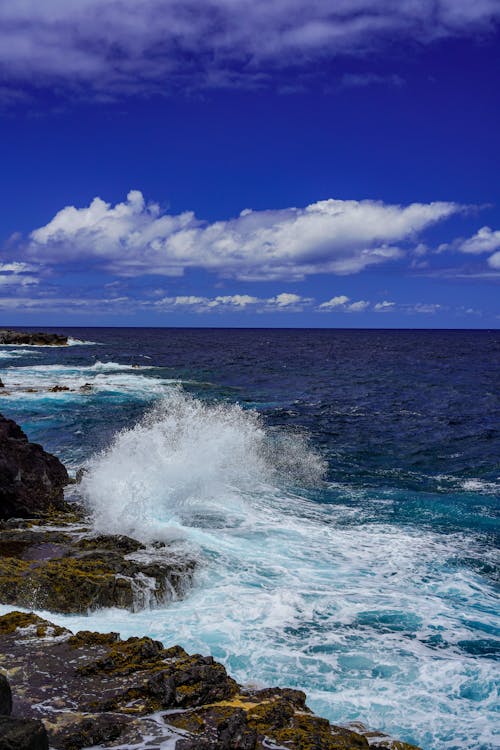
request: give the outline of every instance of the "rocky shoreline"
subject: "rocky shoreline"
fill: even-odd
[[[179,646],[166,647],[147,637],[122,639],[115,633],[71,632],[26,610],[39,609],[60,613],[87,613],[102,607],[121,607],[131,610],[154,607],[186,594],[192,582],[197,561],[176,554],[174,547],[158,543],[147,546],[126,536],[96,534],[83,508],[64,501],[63,488],[70,481],[64,465],[37,445],[31,443],[15,422],[0,418],[0,603],[23,609],[0,617],[0,750],[63,750],[78,750],[91,747],[140,748],[155,750],[287,750],[363,750],[373,749],[416,750],[413,746],[357,725],[336,726],[310,712],[302,691],[276,688],[258,690],[237,684],[212,657],[188,654]]]
[[[68,337],[60,334],[44,332],[32,332],[20,331],[9,329],[0,329],[0,345],[38,346],[64,346],[68,345]]]

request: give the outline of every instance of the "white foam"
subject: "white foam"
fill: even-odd
[[[101,345],[99,344],[101,343],[88,340],[81,340],[76,338],[70,337],[68,337],[68,346],[80,346]]]
[[[161,397],[171,385],[180,382],[173,379],[159,379],[145,374],[151,367],[136,367],[130,364],[98,361],[91,365],[83,366],[74,366],[58,364],[9,367],[2,375],[2,380],[11,398],[19,398],[35,400],[46,398],[61,400],[86,397],[89,392],[118,392],[143,397],[148,399]],[[52,392],[48,390],[55,385],[66,387],[69,391]],[[91,390],[86,389],[80,390],[83,386],[91,385]],[[34,392],[26,392],[31,388]]]
[[[37,353],[29,349],[13,349],[5,351],[0,350],[0,359],[12,359],[17,358],[28,355],[36,354]]]
[[[471,479],[464,480],[461,484],[461,486],[464,491],[477,492],[487,494],[498,494],[500,491],[500,483],[471,478]]]

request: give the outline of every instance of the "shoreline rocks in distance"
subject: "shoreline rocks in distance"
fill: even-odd
[[[297,750],[418,750],[413,746],[357,725],[355,729],[334,725],[312,713],[306,704],[306,695],[298,690],[274,688],[255,690],[241,686],[230,677],[223,666],[210,657],[189,654],[179,646],[166,647],[148,637],[122,639],[115,633],[71,632],[31,613],[13,612],[0,618],[0,666],[11,682],[13,698],[13,715],[45,720],[51,747],[61,750],[76,750],[103,744],[114,747],[147,744],[156,748],[170,741],[177,750],[260,750],[277,746]]]
[[[9,329],[0,329],[0,345],[40,346],[66,346],[68,343],[68,337],[61,334],[45,332],[34,332],[20,331]]]

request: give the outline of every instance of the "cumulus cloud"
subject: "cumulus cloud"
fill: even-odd
[[[276,311],[299,312],[307,305],[311,304],[313,300],[294,293],[283,292],[273,297],[267,298],[260,298],[244,294],[222,295],[214,297],[196,296],[166,296],[154,303],[154,307],[158,310],[172,310],[182,308],[193,312],[202,313],[217,311],[242,311],[248,309],[258,312],[269,312]]]
[[[458,238],[451,242],[442,244],[438,247],[438,252],[453,251],[476,256],[492,253],[486,260],[487,264],[494,270],[500,269],[500,230],[494,230],[487,226],[483,226],[472,236],[468,238]],[[471,274],[466,275],[471,276]]]
[[[496,251],[500,249],[500,230],[494,231],[489,226],[484,226],[477,231],[471,238],[456,240],[451,246],[454,249],[464,253],[477,254],[487,253]],[[450,246],[443,246],[445,248]]]
[[[340,306],[344,306],[349,301],[349,297],[342,295],[332,297],[330,300],[324,302],[319,305],[319,309],[326,310],[333,309]]]
[[[384,300],[384,301],[375,304],[374,307],[374,311],[377,312],[388,312],[393,311],[395,307],[395,303],[391,301]]]
[[[339,275],[356,273],[368,267],[400,258],[405,254],[405,244],[416,241],[420,233],[437,222],[442,221],[461,210],[461,206],[452,202],[415,203],[404,206],[369,200],[322,200],[302,208],[255,211],[246,209],[233,219],[211,223],[203,222],[190,210],[176,215],[165,213],[157,203],[146,203],[140,190],[131,190],[125,201],[113,206],[97,197],[85,208],[68,206],[59,211],[46,225],[32,231],[26,253],[28,259],[36,262],[62,264],[80,261],[97,265],[121,276],[144,274],[180,276],[189,268],[202,268],[220,275],[249,281],[286,279],[299,280],[313,274],[330,273]]]
[[[39,283],[39,278],[31,273],[37,271],[37,267],[31,264],[18,261],[12,261],[10,262],[0,262],[0,286],[5,287],[23,287],[35,285]]]
[[[366,300],[360,300],[351,302],[349,297],[345,295],[338,295],[320,304],[317,308],[318,311],[323,312],[328,312],[334,310],[337,312],[361,312],[365,310],[370,306],[370,302]]]
[[[12,0],[0,4],[0,65],[3,79],[31,86],[84,87],[97,93],[146,93],[180,87],[261,87],[277,81],[271,74],[288,69],[321,71],[324,61],[343,55],[363,56],[396,37],[426,43],[444,37],[470,35],[492,29],[500,14],[498,0],[439,0],[335,0],[249,0],[121,0],[117,3],[106,0]]]
[[[488,258],[488,263],[490,267],[496,270],[500,270],[500,251],[498,251]]]

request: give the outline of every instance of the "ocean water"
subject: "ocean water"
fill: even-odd
[[[498,747],[499,634],[498,581],[500,414],[500,332],[168,329],[69,329],[73,346],[61,348],[0,347],[0,374],[7,392],[0,400],[1,412],[19,421],[31,438],[61,457],[71,471],[85,464],[89,470],[78,490],[93,514],[96,529],[131,534],[143,540],[166,539],[198,556],[199,564],[195,585],[187,597],[164,608],[130,614],[113,609],[75,617],[49,616],[72,628],[120,631],[123,636],[145,634],[192,651],[214,654],[238,681],[260,685],[279,684],[306,689],[312,709],[336,722],[360,721],[431,750],[491,750]],[[48,389],[57,383],[73,390],[51,394]]]

